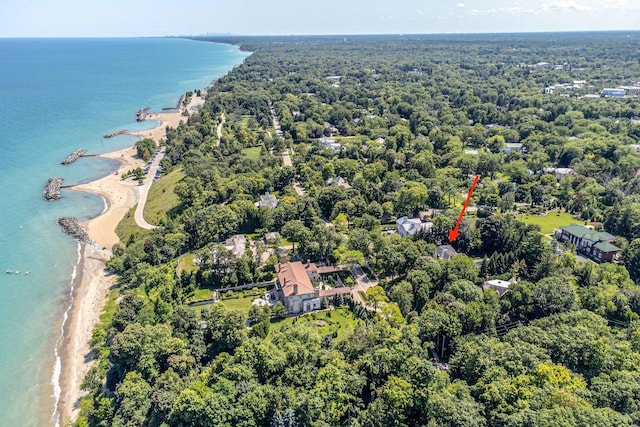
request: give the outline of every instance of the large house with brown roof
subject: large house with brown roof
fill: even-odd
[[[318,292],[313,286],[312,281],[319,281],[320,279],[317,266],[313,263],[302,264],[300,261],[283,263],[276,265],[277,280],[276,281],[276,291],[280,299],[284,301],[284,304],[290,314],[297,314],[316,310],[321,307],[321,300],[319,297]]]

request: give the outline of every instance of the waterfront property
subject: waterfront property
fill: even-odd
[[[575,245],[577,252],[585,255],[599,262],[610,262],[615,260],[620,249],[611,242],[615,239],[615,236],[605,232],[598,232],[590,228],[580,225],[572,224],[555,230],[555,235],[556,239],[563,242],[567,241]]]

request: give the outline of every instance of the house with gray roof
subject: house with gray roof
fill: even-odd
[[[406,215],[396,220],[396,227],[398,234],[402,237],[413,235],[422,230],[429,230],[433,226],[433,222],[422,222],[420,218],[408,218]]]
[[[332,185],[340,186],[344,187],[347,191],[353,188],[348,182],[348,180],[340,176],[337,177],[333,177],[326,180],[325,184],[328,186],[334,186]]]
[[[436,247],[436,255],[438,259],[449,260],[454,256],[458,254],[456,250],[450,245],[441,245]]]
[[[605,232],[599,232],[585,226],[576,224],[572,224],[555,230],[555,236],[557,240],[565,242],[567,241],[575,245],[577,252],[586,255],[599,262],[612,262],[621,250],[611,242],[617,237]]]
[[[259,201],[255,203],[256,206],[260,208],[265,207],[271,207],[269,208],[274,209],[278,206],[278,201],[276,197],[268,192],[267,192],[263,195],[261,195]]]
[[[232,236],[225,241],[223,245],[226,249],[230,251],[237,257],[241,257],[244,253],[246,249],[247,239],[246,241],[246,236],[241,234],[237,234]]]

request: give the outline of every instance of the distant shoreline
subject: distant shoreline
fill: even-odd
[[[86,244],[81,245],[81,256],[77,268],[77,274],[71,286],[71,305],[65,313],[68,317],[63,326],[62,338],[56,348],[60,363],[59,383],[60,397],[53,414],[53,421],[58,426],[76,419],[78,412],[77,405],[84,394],[79,388],[93,360],[90,356],[89,340],[101,314],[109,291],[115,284],[116,276],[106,271],[106,263],[110,258],[113,245],[120,241],[114,230],[130,209],[137,204],[136,183],[130,179],[123,181],[119,178],[124,171],[144,166],[144,161],[136,157],[135,146],[124,149],[99,155],[116,161],[119,165],[114,173],[88,183],[75,186],[73,190],[87,192],[101,196],[105,200],[106,208],[97,216],[81,223],[87,230],[91,238],[97,243],[96,247]],[[182,121],[186,121],[186,117],[179,112],[150,113],[146,119],[158,121],[158,126],[152,129],[134,132],[131,134],[144,138],[153,138],[158,144],[166,135],[167,126],[175,128]]]

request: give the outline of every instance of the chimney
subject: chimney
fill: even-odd
[[[293,295],[297,295],[298,293],[298,285],[296,282],[293,286]]]
[[[309,268],[310,264],[310,259],[307,259],[306,265],[305,268]]]

